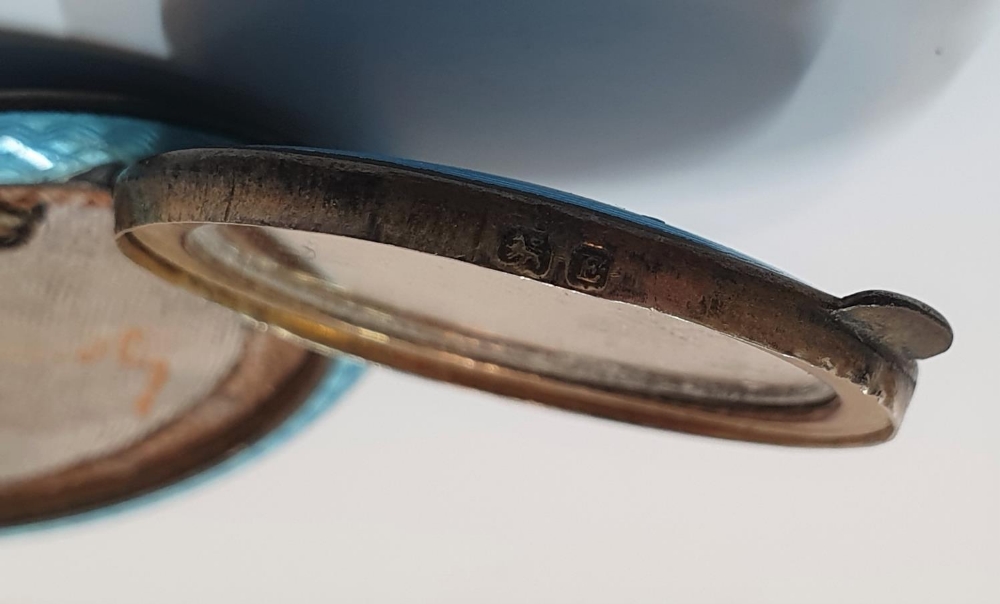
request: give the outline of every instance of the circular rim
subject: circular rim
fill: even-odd
[[[140,162],[122,174],[116,189],[116,228],[120,249],[136,262],[159,275],[325,349],[335,349],[421,375],[589,414],[662,428],[735,439],[795,445],[836,446],[879,443],[894,436],[916,383],[916,359],[938,353],[949,346],[952,332],[942,317],[926,306],[897,294],[857,295],[844,299],[824,294],[751,259],[651,219],[560,192],[487,175],[440,166],[333,152],[280,148],[175,151]],[[608,391],[460,356],[347,324],[292,299],[220,277],[214,269],[185,251],[185,233],[204,223],[276,227],[351,237],[446,257],[609,300],[645,307],[707,327],[772,353],[818,378],[837,394],[829,403],[802,410],[706,405]],[[545,233],[558,269],[533,271],[498,258],[497,244],[511,228]],[[567,269],[577,249],[602,250],[616,266],[600,283],[581,282]],[[899,320],[887,327],[856,308],[880,310]],[[909,344],[915,341],[931,342],[916,355]]]

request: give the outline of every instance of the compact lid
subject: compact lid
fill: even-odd
[[[130,166],[115,186],[115,206],[119,248],[141,266],[323,351],[338,350],[421,375],[603,417],[714,436],[797,445],[855,445],[885,441],[895,433],[916,383],[915,360],[939,354],[951,345],[952,331],[941,315],[915,300],[886,292],[866,292],[841,299],[816,290],[745,256],[652,219],[557,191],[479,173],[416,162],[292,148],[230,148],[175,151]]]

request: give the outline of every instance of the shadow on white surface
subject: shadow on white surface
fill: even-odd
[[[175,1],[163,7],[173,69],[264,102],[313,142],[468,166],[552,184],[660,216],[771,262],[836,294],[883,286],[922,298],[944,312],[956,329],[955,349],[923,366],[920,385],[898,439],[883,447],[844,451],[802,451],[699,439],[584,418],[377,370],[325,420],[262,462],[177,500],[107,521],[0,542],[0,600],[128,602],[326,600],[461,602],[842,602],[991,604],[1000,600],[1000,464],[994,372],[1000,286],[990,275],[999,252],[998,174],[1000,41],[994,3],[928,1],[842,2],[812,27],[776,41],[757,31],[739,38],[757,49],[796,47],[800,63],[767,74],[779,89],[719,115],[721,123],[676,139],[657,122],[661,105],[638,98],[628,111],[612,111],[627,90],[602,91],[600,77],[640,89],[661,65],[649,59],[636,66],[580,62],[605,44],[634,49],[675,48],[645,27],[668,17],[657,7],[631,27],[615,9],[584,2],[591,24],[578,27],[569,12],[521,4],[439,4],[459,14],[442,15],[424,5],[392,18],[380,12],[396,3],[369,6],[256,3]],[[844,139],[858,139],[833,161],[799,158]],[[764,51],[749,54],[727,91],[746,85]],[[564,112],[562,90],[591,93],[595,104]],[[707,5],[690,4],[689,23],[710,27]],[[512,97],[501,84],[516,82],[523,67],[528,95]],[[661,173],[697,159],[705,164],[669,179]],[[634,135],[612,139],[602,147],[603,133],[615,128]],[[766,167],[767,177],[743,175],[750,163]],[[770,28],[763,10],[747,22]],[[667,95],[670,86],[660,81],[647,88]],[[696,121],[725,108],[709,104]],[[455,24],[470,26],[465,35],[449,33]],[[581,149],[560,157],[567,141]],[[531,18],[523,36],[518,15]],[[64,3],[85,12],[86,1]],[[575,27],[593,38],[574,39]]]
[[[162,18],[175,63],[202,76],[218,77],[295,114],[295,131],[309,142],[342,148],[456,161],[506,171],[544,170],[581,172],[651,156],[683,157],[711,148],[766,117],[788,99],[808,67],[818,42],[809,30],[821,11],[808,1],[765,1],[750,6],[715,1],[689,2],[640,0],[551,3],[523,0],[471,3],[453,0],[418,3],[397,0],[357,3],[300,0],[254,3],[250,9],[244,0],[165,0]]]

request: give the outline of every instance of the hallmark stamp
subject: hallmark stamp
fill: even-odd
[[[502,237],[497,256],[501,263],[514,267],[518,271],[538,278],[548,271],[552,257],[552,252],[546,233],[522,228],[513,228]]]
[[[569,284],[580,289],[589,290],[598,290],[603,288],[607,283],[612,263],[612,257],[605,249],[591,244],[585,244],[576,248],[572,254],[567,269],[567,280]]]

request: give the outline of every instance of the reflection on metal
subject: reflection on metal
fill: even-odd
[[[299,149],[258,148],[179,151],[158,156],[125,171],[116,190],[116,225],[121,249],[144,268],[325,350],[339,350],[422,375],[613,419],[715,436],[796,445],[833,446],[879,443],[895,435],[916,384],[916,360],[943,352],[951,343],[951,330],[944,318],[927,306],[898,294],[871,291],[842,299],[814,289],[736,253],[653,220],[570,195],[496,177],[426,164]]]

